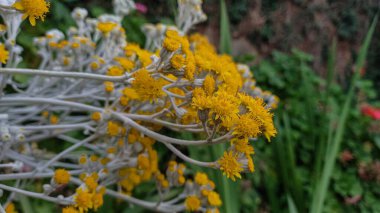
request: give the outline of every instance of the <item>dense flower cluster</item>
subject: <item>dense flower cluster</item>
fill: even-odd
[[[147,39],[146,48],[126,41],[128,32],[121,26],[121,21],[136,6],[132,0],[113,0],[114,14],[106,14],[89,19],[87,9],[75,8],[71,14],[77,25],[64,33],[56,29],[49,30],[44,37],[35,38],[34,42],[42,59],[38,70],[15,68],[21,60],[22,48],[14,43],[21,21],[29,16],[30,25],[36,25],[35,19],[43,20],[51,5],[43,0],[0,0],[0,11],[5,23],[3,33],[5,40],[0,45],[0,61],[4,64],[0,71],[0,167],[6,174],[0,174],[0,181],[16,181],[13,187],[0,183],[0,188],[11,192],[7,203],[3,205],[7,212],[15,212],[15,205],[11,203],[14,192],[67,206],[61,210],[66,213],[95,211],[103,205],[103,196],[108,195],[153,210],[165,212],[190,211],[217,212],[222,203],[213,181],[204,173],[196,173],[193,177],[183,162],[171,161],[161,164],[157,147],[162,144],[182,161],[204,167],[218,169],[231,179],[241,178],[241,172],[254,172],[252,139],[263,136],[269,140],[276,135],[271,108],[276,107],[277,97],[258,88],[247,65],[236,64],[229,55],[220,55],[204,36],[197,34],[185,35],[193,25],[206,19],[206,15],[202,12],[200,0],[178,0],[178,14],[175,26],[149,24],[142,27]],[[191,158],[180,151],[178,147],[209,145],[230,142],[230,148],[214,162],[202,162]],[[159,196],[156,202],[143,200],[133,197],[135,188],[147,182],[154,182]],[[22,181],[49,177],[51,182],[46,182],[41,193],[31,192],[22,188]],[[168,131],[198,134],[203,140],[185,140],[174,137]],[[51,143],[61,142],[60,151],[42,149],[39,143],[44,141]],[[54,196],[64,187],[75,187],[71,196]],[[164,195],[180,187],[184,189],[174,198],[167,200]],[[25,75],[32,76],[25,82],[19,82],[14,75]]]

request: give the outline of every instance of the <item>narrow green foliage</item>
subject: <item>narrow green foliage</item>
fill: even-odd
[[[220,1],[221,9],[221,13],[220,11],[221,16],[220,23],[220,49],[221,53],[231,54],[232,50],[231,39],[230,26],[226,4],[224,0],[222,0]]]
[[[323,168],[321,180],[318,184],[318,188],[313,198],[310,210],[311,213],[321,213],[323,210],[324,202],[327,194],[327,190],[329,186],[331,177],[333,172],[336,160],[344,134],[348,116],[348,113],[354,98],[356,85],[358,80],[360,77],[360,70],[364,65],[365,59],[368,52],[369,45],[373,35],[377,21],[377,16],[376,16],[368,32],[363,45],[360,50],[357,61],[354,74],[352,78],[351,85],[348,94],[344,103],[338,123],[337,129],[334,136],[333,135],[333,140],[327,155],[326,161]]]

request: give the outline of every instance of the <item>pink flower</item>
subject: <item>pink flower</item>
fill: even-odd
[[[145,14],[148,10],[147,6],[141,3],[135,3],[136,9],[138,11],[141,13]]]
[[[361,108],[361,110],[362,114],[370,117],[375,120],[380,120],[380,109],[378,108],[373,107],[369,105],[363,105]]]
[[[362,198],[362,196],[360,195],[355,195],[357,196],[350,197],[346,197],[345,199],[345,203],[349,205],[353,205],[358,203]]]

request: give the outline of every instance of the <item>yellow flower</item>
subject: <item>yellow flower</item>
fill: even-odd
[[[117,25],[116,23],[110,22],[99,22],[97,26],[97,29],[103,33],[104,34],[106,34],[112,31]]]
[[[6,64],[7,61],[9,56],[9,52],[5,49],[5,45],[2,43],[0,43],[0,61],[2,64]]]
[[[211,107],[210,97],[207,97],[204,90],[201,88],[195,88],[193,91],[192,106],[197,110],[203,110],[207,109]]]
[[[140,48],[138,44],[130,43],[128,43],[126,47],[125,45],[124,51],[125,49],[125,55],[129,57],[134,56],[132,55],[136,54],[136,52],[140,51]]]
[[[171,30],[167,30],[165,36],[166,34],[166,36],[163,42],[163,46],[167,51],[172,52],[176,51],[177,50],[181,47],[181,45],[183,42],[183,38],[179,35],[177,31]]]
[[[252,157],[251,156],[246,154],[247,159],[248,163],[248,168],[250,172],[254,172],[255,170],[255,169]]]
[[[113,91],[114,89],[114,83],[109,81],[107,81],[103,83],[105,84],[104,85],[105,91],[109,93]]]
[[[17,211],[14,204],[13,203],[9,203],[5,208],[5,212],[8,213],[17,213]]]
[[[37,19],[41,18],[42,21],[44,21],[45,16],[49,11],[50,3],[49,3],[44,0],[17,0],[13,5],[14,8],[21,11],[23,14],[22,18],[25,19],[29,16],[29,21],[32,26],[35,26],[36,22],[36,18]]]
[[[90,67],[92,70],[96,70],[100,68],[100,66],[98,62],[91,62]]]
[[[116,57],[115,60],[116,61],[127,71],[131,71],[134,67],[135,66],[134,62],[126,58],[120,57]]]
[[[72,206],[67,206],[69,207],[66,207],[62,209],[62,213],[79,213],[79,212],[76,208]]]
[[[157,99],[158,98],[165,96],[165,94],[162,88],[166,83],[163,79],[156,79],[152,77],[146,69],[142,69],[138,71],[133,75],[135,79],[132,83],[132,87],[136,92],[142,101],[153,101]]]
[[[254,149],[249,143],[248,138],[245,138],[241,139],[235,139],[231,140],[231,143],[234,144],[234,147],[237,152],[240,152],[245,154],[248,155],[254,154]]]
[[[203,87],[207,95],[212,95],[215,89],[215,80],[211,75],[207,75],[205,79],[204,78],[204,82]]]
[[[273,121],[273,115],[265,106],[263,99],[259,98],[253,98],[249,96],[243,94],[239,94],[239,97],[242,103],[246,108],[250,117],[254,119],[260,123],[260,127],[261,131],[270,142],[270,138],[276,135],[277,132],[274,126]]]
[[[87,160],[87,156],[86,155],[82,155],[79,159],[79,164],[84,165],[82,164],[86,164]]]
[[[142,169],[149,169],[150,166],[149,159],[148,157],[142,154],[138,155],[137,163],[139,168]]]
[[[7,26],[3,24],[0,24],[0,32],[5,32],[7,28]]]
[[[92,198],[93,205],[93,209],[96,211],[97,209],[103,205],[103,194],[101,193],[95,193]]]
[[[231,151],[227,152],[224,152],[224,155],[218,160],[219,166],[220,164],[220,169],[223,173],[225,175],[234,181],[237,179],[234,177],[241,178],[240,172],[244,171],[243,170],[242,165],[238,162],[237,157],[238,156]]]
[[[70,180],[71,176],[69,172],[67,170],[63,169],[57,169],[56,171],[55,169],[54,179],[55,183],[60,184],[67,184]]]
[[[185,69],[185,73],[184,77],[189,80],[193,80],[196,69],[195,59],[193,54],[194,53],[191,52],[187,53],[186,58],[185,65],[186,63]]]
[[[124,88],[122,92],[124,96],[128,97],[129,99],[134,100],[138,99],[139,97],[135,90],[131,88],[125,87],[127,88]]]
[[[89,190],[85,190],[81,188],[78,188],[76,191],[76,195],[74,196],[74,200],[76,204],[76,207],[79,208],[80,212],[87,211],[93,207],[92,194],[87,191]]]
[[[179,41],[172,38],[166,37],[168,38],[165,38],[163,42],[163,46],[167,51],[172,52],[173,52],[179,49],[181,45]]]
[[[49,112],[48,111],[44,111],[43,110],[42,115],[44,118],[48,118],[49,114]]]
[[[184,65],[185,59],[182,55],[178,54],[174,55],[170,60],[171,66],[176,69],[178,70],[182,68]]]
[[[274,126],[273,121],[274,120],[268,118],[264,120],[263,127],[264,130],[263,131],[264,135],[267,139],[270,143],[271,136],[272,137],[274,137],[277,133],[277,132]]]
[[[256,137],[261,133],[260,126],[260,122],[255,119],[251,118],[249,114],[245,114],[239,117],[239,118],[236,122],[236,124],[234,128],[233,135],[240,138],[249,138]]]
[[[186,198],[185,203],[186,210],[191,211],[196,211],[200,208],[201,204],[200,200],[197,196],[193,195],[191,195]]]
[[[207,199],[209,204],[213,206],[219,206],[223,203],[222,202],[220,198],[219,194],[213,191],[212,190],[209,194],[208,192]]]
[[[102,116],[100,112],[95,112],[91,114],[91,118],[92,120],[97,122],[101,120]]]
[[[208,179],[207,174],[201,172],[197,172],[194,178],[194,181],[199,185],[206,185],[208,183]]]
[[[206,209],[206,213],[220,213],[219,209],[215,208],[211,208],[213,209]]]
[[[112,76],[122,76],[124,72],[121,67],[117,66],[112,66],[108,68],[107,75]]]
[[[117,149],[116,147],[110,147],[107,149],[107,153],[112,154],[116,153]]]
[[[98,156],[93,154],[93,155],[90,156],[90,159],[92,162],[96,162],[98,160]]]
[[[94,192],[98,186],[98,183],[93,176],[89,176],[85,178],[84,182],[89,190],[90,192]]]
[[[214,95],[211,100],[211,106],[210,104],[211,112],[215,114],[215,119],[220,119],[222,120],[236,116],[239,111],[239,103],[238,99],[234,96],[230,94],[225,91],[219,91],[214,94]]]
[[[178,182],[181,186],[182,185],[186,182],[186,180],[184,176],[179,176],[178,178]]]
[[[112,136],[115,137],[113,136],[118,136],[120,132],[120,128],[118,124],[114,122],[110,121],[107,124],[107,131],[108,135]]]
[[[54,115],[51,115],[50,118],[50,123],[53,124],[57,124],[58,122],[58,117]]]

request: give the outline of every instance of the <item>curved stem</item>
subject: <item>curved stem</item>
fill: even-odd
[[[16,74],[33,75],[33,76],[37,75],[53,77],[62,77],[79,78],[97,80],[103,81],[122,82],[123,82],[131,77],[127,74],[123,76],[117,77],[110,76],[97,74],[85,73],[78,72],[72,71],[57,71],[45,70],[31,69],[9,68],[0,68],[0,73],[7,74]]]

